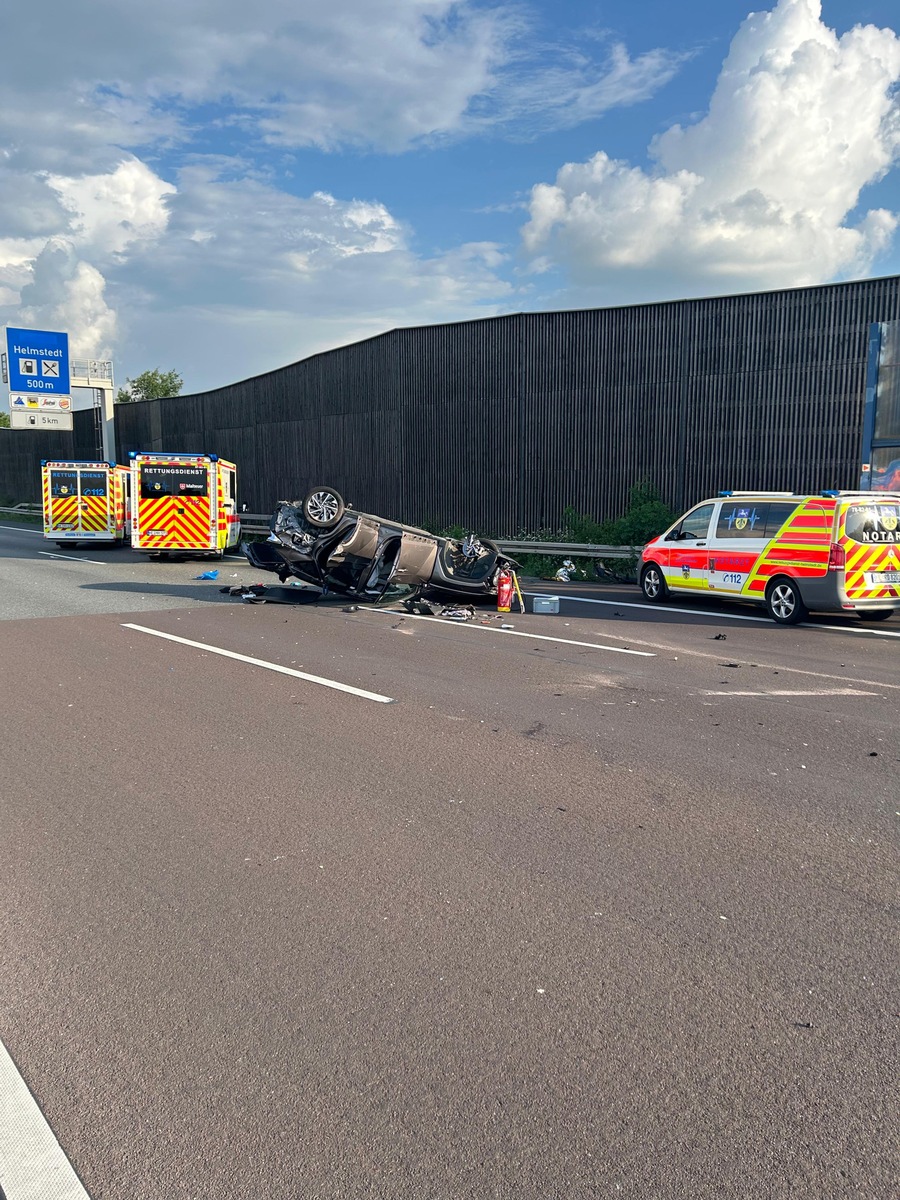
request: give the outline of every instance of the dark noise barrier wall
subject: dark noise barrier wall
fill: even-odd
[[[40,469],[42,459],[97,459],[99,455],[94,413],[91,409],[75,412],[72,433],[56,433],[40,431],[0,429],[0,497],[17,503],[21,501],[40,503],[41,497]]]
[[[208,451],[238,463],[240,500],[252,511],[269,511],[277,499],[299,498],[315,483],[331,483],[355,506],[412,522],[456,523],[499,535],[556,526],[566,504],[601,519],[623,511],[631,485],[649,478],[677,510],[722,488],[809,489],[858,487],[869,324],[900,318],[900,276],[802,289],[596,310],[512,315],[457,324],[396,330],[215,391],[117,407],[119,461],[131,450]]]

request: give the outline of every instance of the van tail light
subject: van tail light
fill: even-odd
[[[828,570],[841,570],[845,569],[846,563],[846,553],[844,547],[837,543],[831,543],[829,555]]]

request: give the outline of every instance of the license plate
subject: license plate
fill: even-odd
[[[900,583],[900,572],[866,572],[866,581],[868,585],[876,587]]]
[[[168,530],[147,530],[147,536],[152,537],[162,537],[167,536]]]

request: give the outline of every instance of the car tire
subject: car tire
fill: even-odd
[[[319,486],[312,489],[305,498],[302,505],[303,515],[306,521],[315,528],[326,529],[331,528],[339,522],[344,513],[346,506],[342,497],[331,487]]]
[[[650,562],[643,568],[640,578],[640,585],[645,600],[652,603],[657,603],[666,599],[668,595],[668,590],[662,570],[656,563]]]
[[[790,625],[797,624],[809,614],[795,581],[787,577],[779,577],[770,581],[765,596],[766,609],[771,618],[779,624]]]
[[[859,610],[856,614],[861,621],[873,622],[887,620],[893,615],[894,609],[876,609],[874,610]]]

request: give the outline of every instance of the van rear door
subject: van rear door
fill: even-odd
[[[882,600],[895,607],[900,601],[900,496],[879,498],[874,492],[871,499],[853,498],[840,505],[839,540],[845,552],[845,589],[848,602]]]
[[[79,532],[91,536],[115,536],[115,522],[112,512],[112,499],[110,495],[110,473],[108,468],[104,466],[78,468],[79,484]]]

